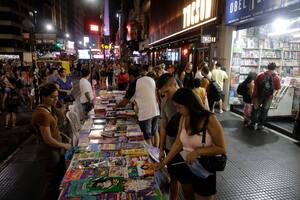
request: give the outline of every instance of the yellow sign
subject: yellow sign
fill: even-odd
[[[204,21],[205,20],[210,19],[212,14],[212,0],[197,0],[186,6],[183,10],[183,28],[187,28],[194,25]]]
[[[111,48],[111,44],[102,44],[101,47],[103,49],[110,49]]]

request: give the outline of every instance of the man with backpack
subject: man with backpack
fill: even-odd
[[[276,69],[276,64],[271,62],[268,66],[268,70],[265,72],[260,73],[255,80],[254,85],[254,91],[252,96],[253,102],[253,110],[251,122],[250,127],[251,128],[255,130],[260,129],[262,129],[266,121],[267,117],[268,111],[272,102],[273,95],[274,91],[280,89],[281,85],[280,84],[280,79],[278,75],[274,70]]]
[[[213,112],[214,112],[213,107],[214,107],[214,103],[220,101],[222,97],[222,91],[220,87],[215,80],[212,80],[208,77],[209,73],[209,68],[205,66],[205,67],[202,68],[202,72],[201,72],[203,76],[201,83],[201,87],[205,88],[207,93],[208,102],[210,111]]]

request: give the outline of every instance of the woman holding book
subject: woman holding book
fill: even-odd
[[[192,90],[185,88],[181,88],[177,90],[172,99],[175,105],[176,109],[181,115],[177,137],[168,154],[164,160],[156,166],[159,169],[168,164],[172,165],[172,174],[176,174],[176,178],[180,181],[184,191],[185,191],[185,199],[206,200],[213,200],[216,193],[216,172],[209,172],[203,168],[201,176],[195,174],[191,169],[189,165],[196,161],[200,156],[213,156],[225,153],[225,148],[224,135],[222,127],[215,115],[205,109],[199,102]],[[203,140],[203,133],[206,133]]]

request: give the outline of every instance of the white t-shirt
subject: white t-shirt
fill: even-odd
[[[90,97],[91,97],[91,100],[95,99],[94,98],[92,88],[90,82],[85,78],[81,78],[79,82],[80,92],[80,103],[85,103],[89,101],[86,97],[85,94],[87,92],[88,92]]]
[[[136,80],[135,82],[131,83],[129,87],[125,96],[128,99],[134,100],[137,104],[138,108],[138,120],[140,121],[144,121],[152,118],[159,115],[159,108],[156,97],[156,87],[155,82],[151,77],[145,76]]]

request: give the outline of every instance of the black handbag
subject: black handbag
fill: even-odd
[[[227,158],[226,154],[220,154],[222,155],[210,156],[200,156],[202,157],[198,158],[199,162],[207,171],[212,172],[220,171],[224,171],[227,162]],[[209,116],[208,116],[205,122],[202,135],[202,144],[204,145],[206,140],[206,136],[207,126]]]

